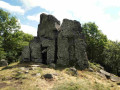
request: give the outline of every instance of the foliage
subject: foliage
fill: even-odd
[[[102,61],[104,57],[103,52],[107,42],[107,38],[106,35],[104,35],[99,29],[98,31],[98,27],[95,23],[89,22],[90,23],[86,23],[82,26],[84,35],[85,35],[85,40],[87,44],[87,51],[88,59],[92,61],[93,62],[99,63],[102,64],[104,63]]]
[[[5,56],[6,52],[5,54],[3,47],[2,49],[2,41],[3,39],[0,35],[0,60],[6,57]]]
[[[106,65],[104,65],[106,69],[110,72],[120,76],[120,67],[119,69],[120,65],[120,42],[109,41],[107,44],[107,46],[104,51],[105,59],[104,60],[104,64]]]
[[[20,30],[20,24],[19,24],[17,19],[8,12],[4,11],[5,10],[0,9],[0,60],[4,58],[4,59],[8,60],[9,64],[11,62],[17,61],[18,59],[21,54],[21,52],[24,46],[28,45],[30,40],[33,39],[33,36],[28,34],[26,34],[21,31]]]
[[[84,35],[85,35],[85,39],[87,46],[87,51],[88,59],[92,62],[100,64],[105,67],[105,69],[109,72],[113,73],[120,76],[120,62],[119,64],[120,60],[120,53],[119,55],[120,51],[120,42],[118,42],[112,41],[107,39],[106,35],[104,35],[99,29],[98,31],[98,27],[95,23],[89,22],[90,23],[86,23],[82,26]],[[94,66],[93,64],[92,66]]]

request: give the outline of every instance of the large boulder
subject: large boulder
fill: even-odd
[[[8,66],[8,62],[6,60],[2,59],[1,61],[0,59],[0,67],[4,66]]]
[[[83,36],[81,32],[82,32],[81,26],[79,22],[74,20],[74,21],[66,19],[64,19],[62,24],[60,28],[60,33],[58,35],[58,57],[57,64],[63,66],[74,66],[80,69],[83,69],[88,67],[88,61],[86,53],[86,45],[82,36]]]
[[[116,76],[112,74],[111,73],[110,79],[111,81],[116,82],[120,82],[120,77]]]

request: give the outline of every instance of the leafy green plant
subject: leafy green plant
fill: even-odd
[[[89,63],[89,67],[93,69],[95,71],[99,71],[101,66],[99,64],[88,62]]]

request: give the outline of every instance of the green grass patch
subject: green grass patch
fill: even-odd
[[[23,79],[27,79],[27,78],[24,73],[20,72],[18,72],[12,77],[15,78],[16,80]]]

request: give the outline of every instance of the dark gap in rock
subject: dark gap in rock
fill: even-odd
[[[41,52],[42,56],[42,62],[43,64],[47,64],[47,47],[42,47],[41,45],[42,54]]]
[[[57,57],[58,49],[58,31],[56,30],[54,31],[55,37],[55,47],[54,60],[55,65],[57,63],[58,55]]]
[[[29,61],[32,61],[32,59],[31,55],[32,51],[29,43],[29,51],[30,49],[29,53],[30,53]]]
[[[55,42],[55,52],[54,59],[54,63],[57,63],[57,58],[58,60],[57,54],[58,50],[57,39],[56,37]]]

